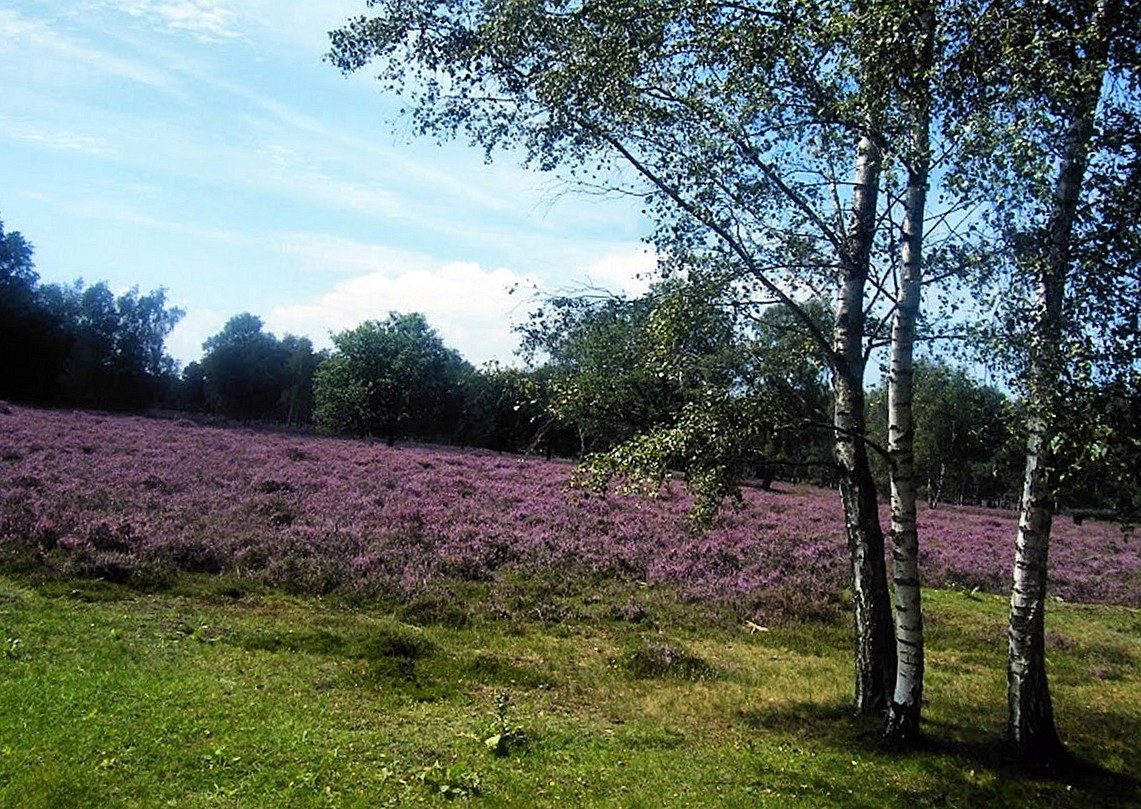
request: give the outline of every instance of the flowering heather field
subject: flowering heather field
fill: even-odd
[[[833,491],[785,486],[775,493],[746,490],[743,507],[726,512],[714,529],[700,535],[688,532],[684,517],[691,502],[678,487],[655,499],[593,496],[569,487],[571,465],[477,451],[389,447],[373,443],[206,427],[178,421],[0,407],[0,561],[6,568],[146,584],[160,583],[180,571],[244,578],[293,591],[411,598],[461,583],[538,580],[559,582],[569,588],[610,579],[674,587],[684,598],[731,606],[739,614],[763,619],[833,614],[844,586],[846,555],[838,498]],[[1014,527],[1013,514],[993,510],[945,507],[920,513],[925,582],[1004,592],[1008,585]],[[1067,600],[1141,605],[1141,537],[1124,535],[1116,526],[1058,520],[1052,558],[1053,593]]]

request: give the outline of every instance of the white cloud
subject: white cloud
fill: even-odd
[[[361,268],[370,267],[372,271],[337,282],[332,289],[311,302],[279,306],[266,316],[267,328],[277,334],[292,333],[310,336],[319,347],[329,347],[328,334],[355,327],[367,319],[383,320],[390,311],[423,313],[447,344],[478,366],[490,360],[512,363],[519,340],[512,327],[524,321],[534,302],[538,279],[506,268],[487,269],[474,262],[433,262],[429,257],[363,244],[298,235],[291,249],[305,251],[305,258],[322,257],[335,266]],[[639,295],[647,291],[657,264],[655,254],[640,247],[604,255],[591,262],[583,277],[570,280],[571,289],[603,288],[616,294]]]
[[[202,355],[202,345],[206,339],[216,334],[221,330],[229,316],[215,311],[204,309],[191,309],[168,337],[165,344],[166,352],[185,366],[191,362],[200,360]]]
[[[456,262],[432,266],[421,260],[416,268],[390,266],[342,281],[311,303],[278,306],[266,317],[268,329],[280,335],[286,332],[310,336],[318,346],[329,346],[328,333],[353,328],[366,320],[383,320],[390,311],[423,313],[445,341],[476,366],[493,359],[510,362],[518,342],[511,327],[526,314],[519,309],[526,301],[510,292],[516,288],[530,286],[534,282],[505,268],[486,269],[475,263]]]
[[[610,253],[599,258],[587,266],[584,282],[590,287],[597,287],[615,294],[631,297],[638,297],[648,292],[650,287],[658,277],[658,255],[646,246]]]

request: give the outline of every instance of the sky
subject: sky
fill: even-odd
[[[517,364],[514,325],[523,322],[539,296],[592,286],[634,295],[644,290],[656,262],[642,240],[650,229],[635,200],[576,194],[554,176],[523,168],[508,154],[486,164],[482,151],[461,142],[442,144],[412,136],[396,96],[385,96],[367,69],[347,78],[325,60],[329,31],[367,10],[364,0],[8,0],[0,9],[0,221],[34,244],[36,270],[44,283],[107,282],[113,291],[166,289],[168,302],[187,313],[167,342],[168,352],[183,364],[200,358],[202,343],[235,314],[248,311],[262,318],[268,332],[309,336],[318,347],[328,347],[330,334],[397,312],[423,312],[447,344],[477,366],[492,360]]]

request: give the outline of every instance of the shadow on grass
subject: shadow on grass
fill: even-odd
[[[795,780],[812,782],[825,791],[842,783],[856,791],[851,806],[896,806],[905,809],[921,806],[1054,807],[1098,807],[1102,809],[1135,809],[1141,805],[1141,783],[1135,775],[1114,771],[1071,751],[1052,762],[1026,762],[1000,734],[953,722],[925,722],[923,738],[916,748],[901,753],[881,739],[879,719],[855,716],[848,704],[798,702],[739,713],[738,720],[751,729],[767,735],[789,735],[796,745],[826,753],[816,771],[798,771]],[[1116,717],[1115,739],[1141,739],[1141,722],[1131,717]],[[840,768],[858,757],[880,776],[854,781]],[[1105,717],[1073,717],[1079,725],[1099,724]]]
[[[1044,806],[1097,806],[1103,809],[1133,809],[1141,805],[1141,781],[1132,775],[1111,770],[1068,749],[1058,759],[1028,760],[1021,756],[1005,738],[997,734],[991,738],[961,739],[961,728],[940,728],[938,723],[929,723],[919,749],[907,755],[927,755],[966,762],[976,768],[991,772],[1002,782],[1019,782],[1038,785]],[[1136,738],[1141,726],[1122,731]],[[1044,800],[1051,794],[1054,800]]]

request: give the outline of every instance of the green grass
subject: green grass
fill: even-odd
[[[1055,604],[1048,619],[1051,673],[1060,729],[1076,760],[1049,771],[1027,772],[1012,761],[1000,739],[1004,712],[1004,599],[946,591],[927,592],[929,667],[924,748],[901,756],[877,745],[875,727],[851,718],[848,707],[852,663],[846,625],[786,625],[755,633],[653,591],[523,592],[468,607],[467,594],[441,593],[417,603],[389,608],[190,583],[177,592],[143,594],[92,581],[40,586],[0,577],[0,807],[368,807],[463,802],[471,806],[630,807],[713,806],[893,807],[956,806],[1124,807],[1141,805],[1141,613],[1121,608]]]

